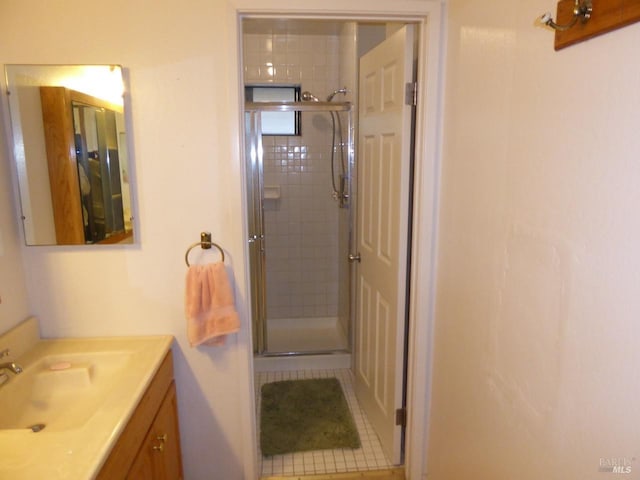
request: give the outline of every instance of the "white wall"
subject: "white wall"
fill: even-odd
[[[18,197],[14,193],[11,180],[14,172],[10,169],[10,165],[4,157],[8,150],[4,116],[0,114],[0,332],[4,332],[28,317],[29,313],[28,297],[22,260],[20,227],[18,219],[16,204]],[[0,350],[7,347],[0,345]]]
[[[636,475],[640,468],[640,384],[637,369],[640,362],[640,214],[640,134],[640,63],[636,61],[640,35],[638,24],[556,53],[553,49],[553,33],[532,26],[535,18],[556,4],[548,1],[516,2],[505,0],[489,2],[449,1],[448,45],[436,316],[434,376],[428,462],[430,480],[475,478],[480,480],[601,479],[608,476],[598,471],[601,458],[628,458]]]
[[[211,230],[214,240],[226,248],[227,262],[240,286],[245,282],[243,223],[241,216],[242,184],[238,159],[237,56],[235,41],[235,11],[223,1],[156,2],[115,0],[101,5],[75,0],[61,2],[31,1],[2,3],[0,63],[99,64],[123,64],[130,85],[130,135],[137,238],[136,245],[108,247],[33,247],[23,249],[31,311],[41,317],[44,336],[116,335],[169,333],[177,336],[174,350],[186,479],[243,478],[255,448],[244,433],[248,427],[250,355],[247,314],[243,307],[246,294],[241,287],[237,291],[244,330],[223,348],[190,349],[186,341],[183,307],[185,265],[183,258],[187,246],[199,240],[200,230]],[[4,267],[11,253],[1,257],[0,292],[10,279]],[[7,251],[14,233],[6,232],[1,223]],[[23,307],[14,306],[12,316],[22,316]],[[1,160],[4,168],[8,161],[4,148]],[[197,251],[190,258],[197,262]]]
[[[23,223],[25,231],[25,243],[34,244],[56,244],[56,236],[51,189],[49,178],[41,99],[39,85],[46,85],[39,80],[25,75],[15,75],[16,83],[9,77],[11,95],[9,99],[11,114],[11,129],[13,140],[13,155],[15,155],[20,188],[20,202],[24,218]]]

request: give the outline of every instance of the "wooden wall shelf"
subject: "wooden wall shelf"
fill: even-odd
[[[593,12],[589,21],[584,24],[578,21],[576,25],[568,30],[555,32],[555,50],[559,50],[594,37],[626,26],[636,22],[640,21],[640,0],[592,0]],[[556,23],[563,24],[570,22],[573,16],[575,0],[560,0],[557,6]]]

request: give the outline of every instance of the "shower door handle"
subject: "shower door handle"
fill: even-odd
[[[254,234],[249,236],[248,241],[249,244],[255,244],[258,251],[261,255],[265,250],[264,245],[264,238],[265,238],[263,234],[259,234],[259,235]]]
[[[359,253],[355,253],[357,254],[349,254],[348,257],[348,261],[351,263],[357,262],[359,263],[361,262],[361,258]]]

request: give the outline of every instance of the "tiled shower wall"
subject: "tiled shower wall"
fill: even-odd
[[[338,234],[340,209],[332,197],[330,156],[331,144],[331,119],[328,113],[302,113],[301,136],[263,136],[264,187],[280,187],[280,199],[265,200],[264,209],[267,291],[267,318],[337,317],[339,288],[338,275]],[[244,34],[244,71],[246,84],[286,84],[301,85],[302,91],[308,90],[321,99],[341,87],[339,73],[340,68],[339,35],[273,34]]]

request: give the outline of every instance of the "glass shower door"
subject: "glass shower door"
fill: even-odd
[[[351,270],[348,258],[351,245],[353,138],[350,104],[335,102],[298,102],[294,104],[265,105],[249,102],[245,114],[245,143],[247,174],[248,226],[250,247],[254,353],[262,355],[287,355],[344,352],[351,350]],[[294,109],[301,112],[302,133],[298,135],[261,135],[261,114],[265,108]],[[333,125],[343,127],[339,136]]]
[[[265,261],[263,208],[262,204],[263,192],[263,183],[261,116],[259,111],[245,111],[245,146],[247,179],[248,225],[251,278],[252,316],[252,329],[254,353],[261,354],[266,350],[266,309],[265,286]]]

